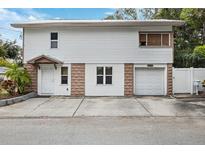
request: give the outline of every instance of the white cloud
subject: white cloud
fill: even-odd
[[[22,39],[21,41],[19,38],[20,33],[21,35],[21,31],[20,29],[16,29],[10,26],[11,23],[26,21],[35,20],[40,20],[48,17],[48,15],[40,13],[32,9],[18,9],[21,11],[10,10],[12,9],[6,9],[0,8],[0,34],[1,34],[0,38],[6,40],[14,40],[16,39],[18,44],[21,44]]]
[[[0,8],[0,21],[4,20],[8,21],[9,20],[15,20],[16,21],[17,20],[21,20],[23,18],[15,12],[7,10],[7,9]]]
[[[28,17],[28,20],[37,20],[37,18],[31,15],[31,16]]]
[[[57,20],[59,20],[63,18],[57,17],[53,18]]]
[[[114,12],[106,12],[103,14],[108,15],[113,15]]]

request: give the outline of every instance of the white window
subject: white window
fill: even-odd
[[[61,67],[61,84],[68,84],[68,67]]]
[[[104,85],[108,84],[112,84],[112,67],[97,67],[97,84],[101,84]]]
[[[56,32],[51,32],[50,36],[51,42],[51,48],[58,48],[58,33]]]
[[[160,47],[169,47],[170,45],[170,33],[139,33],[139,42],[140,46],[145,46],[146,48],[146,46],[150,47],[154,46],[153,47],[155,46]]]

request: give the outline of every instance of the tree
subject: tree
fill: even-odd
[[[182,8],[165,8],[161,9],[157,9],[157,11],[155,14],[154,13],[152,18],[157,19],[170,19],[179,20],[180,18],[180,13],[181,15]]]
[[[145,9],[140,9],[139,11],[143,18],[144,19],[151,19],[155,17],[158,12],[159,9],[157,8],[143,8]]]
[[[4,48],[2,47],[4,46],[0,46],[0,57],[5,58],[6,56],[6,52]]]
[[[205,9],[183,9],[180,15],[180,19],[184,20],[185,22],[186,20],[187,26],[188,27],[190,27],[192,32],[191,35],[193,39],[194,43],[198,44],[202,44],[201,45],[205,42],[204,37],[203,38],[205,31],[204,33],[205,26],[204,28],[205,24]]]
[[[205,43],[205,9],[195,9],[169,8],[165,8],[163,9],[158,9],[156,14],[155,12],[152,17],[149,18],[154,19],[167,19],[182,20],[187,21],[185,25],[181,27],[174,27],[174,38],[175,36],[174,43],[174,52],[175,50],[174,59],[174,66],[177,67],[192,67],[190,66],[199,67],[205,66],[205,65],[202,65],[199,61],[199,57],[193,54],[194,48],[199,45],[201,45]]]
[[[0,67],[6,67],[7,69],[5,74],[7,78],[8,78],[13,81],[18,90],[18,93],[22,94],[24,92],[25,88],[25,86],[29,84],[30,82],[31,84],[31,80],[29,75],[26,69],[20,66],[16,63],[11,63],[6,60],[7,59],[0,58]]]
[[[113,15],[110,15],[105,18],[107,20],[134,20],[138,19],[138,9],[128,8],[119,8],[121,9],[117,9]]]
[[[29,84],[30,82],[31,84],[31,80],[29,75],[26,69],[22,67],[19,67],[17,64],[13,63],[15,64],[11,64],[8,68],[8,69],[5,74],[6,74],[6,77],[12,80],[16,85],[18,89],[18,93],[22,94],[25,90],[25,86]]]
[[[6,42],[0,39],[0,58],[8,59],[12,59],[19,64],[22,65],[22,55],[21,57],[22,48],[16,44],[16,41],[6,41]]]
[[[6,41],[3,45],[3,46],[6,51],[6,58],[12,59],[16,59],[19,54],[21,50],[20,46],[16,45],[16,41],[10,42]]]

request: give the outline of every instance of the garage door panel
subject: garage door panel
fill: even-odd
[[[164,69],[152,68],[154,69],[144,68],[137,68],[135,71],[135,94],[138,95],[164,95]]]

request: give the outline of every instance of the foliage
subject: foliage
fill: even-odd
[[[203,46],[199,46],[195,47],[194,51],[194,55],[200,57],[200,58],[204,58],[205,60],[205,45],[201,45]]]
[[[22,67],[20,67],[16,64],[11,64],[11,66],[9,66],[7,71],[6,72],[6,77],[10,79],[15,82],[16,85],[18,89],[18,91],[21,95],[24,92],[25,88],[25,86],[29,84],[30,82],[31,84],[31,80],[29,75],[26,69]]]
[[[6,58],[12,59],[16,59],[18,57],[19,53],[21,50],[20,46],[16,45],[16,41],[10,42],[6,41],[3,45],[4,50],[5,48],[6,54]]]
[[[152,19],[157,13],[159,9],[157,8],[146,8],[142,9],[139,9],[139,11],[144,19]]]
[[[182,10],[182,8],[164,8],[162,9],[158,9],[156,13],[152,15],[154,16],[151,18],[158,19],[173,19],[177,20],[175,19],[180,19],[180,15]]]
[[[22,62],[22,55],[21,57],[22,48],[16,44],[16,41],[6,41],[6,42],[0,39],[0,58],[8,59],[12,59],[18,63],[21,64]]]
[[[0,46],[0,57],[5,58],[6,56],[6,50],[2,47],[4,46]]]
[[[138,19],[137,15],[144,18],[145,19],[166,19],[179,20],[183,20],[186,22],[184,26],[180,27],[174,27],[174,52],[175,50],[174,57],[174,66],[177,67],[205,67],[204,60],[204,59],[200,57],[195,54],[193,54],[195,47],[201,45],[205,44],[205,9],[199,8],[150,8],[147,8],[143,9],[139,9],[138,15],[137,13],[134,18],[131,16],[125,11],[118,16],[117,17],[121,19]],[[116,16],[119,9],[117,9],[113,16],[114,16],[113,19],[117,19],[114,17]],[[131,12],[137,9],[131,8],[130,9],[126,9]]]
[[[121,9],[117,9],[113,15],[110,15],[105,18],[107,20],[134,20],[138,19],[138,13],[137,9],[129,8],[119,8]]]
[[[7,61],[7,60],[0,57],[0,67],[10,67],[11,65],[12,64]]]
[[[7,91],[10,95],[15,95],[16,86],[15,83],[11,80],[3,80],[5,81],[1,81],[0,84],[1,89],[3,89]]]

